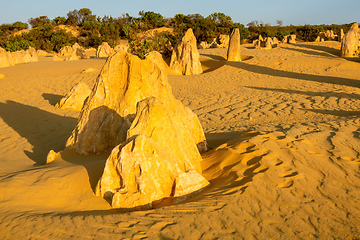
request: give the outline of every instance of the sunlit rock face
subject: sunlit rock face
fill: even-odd
[[[12,52],[12,54],[11,52],[13,60],[15,64],[28,63],[29,63],[31,59],[31,55],[27,52],[23,50],[19,50],[21,51]]]
[[[162,59],[160,54],[155,52],[151,53],[143,60],[129,53],[123,51],[110,56],[107,60],[101,72],[89,97],[85,103],[78,120],[78,123],[72,134],[65,145],[68,147],[73,148],[81,154],[98,153],[111,150],[116,146],[126,140],[127,131],[135,117],[137,103],[148,97],[155,97],[159,102],[163,103],[174,104],[178,101],[173,97],[170,86],[167,79],[165,68],[162,64]],[[196,116],[187,108],[184,109],[189,114],[186,120],[192,132],[196,132],[196,136],[200,151],[206,150],[206,143],[202,128]]]
[[[110,46],[107,42],[103,42],[98,48],[96,52],[96,56],[99,57],[108,57],[113,54],[114,50],[114,49],[110,47]]]
[[[57,55],[58,56],[70,56],[65,60],[77,60],[89,58],[86,53],[84,49],[77,43],[76,43],[72,46],[66,46],[62,47]],[[56,61],[61,61],[61,59],[57,58],[53,59]]]
[[[220,35],[219,35],[218,39],[219,43],[219,47],[222,48],[227,48],[229,45],[230,39],[229,35],[226,35],[222,34]]]
[[[297,43],[296,42],[296,36],[297,35],[293,34],[289,36],[288,37],[288,43],[293,44]]]
[[[37,53],[35,49],[31,47],[29,47],[29,49],[25,51],[23,50],[12,52],[8,52],[6,51],[2,48],[0,48],[0,67],[5,67],[14,66],[15,64],[19,64],[32,62],[36,62],[38,61],[38,57]]]
[[[343,36],[341,43],[341,49],[340,56],[343,57],[358,57],[359,51],[359,40],[360,36],[358,24],[356,23],[354,23],[351,27],[349,31]]]
[[[232,32],[230,36],[229,47],[228,46],[227,59],[229,61],[241,61],[241,55],[240,40],[240,36],[239,29],[237,28],[235,28]]]
[[[326,39],[329,41],[334,41],[336,37],[336,36],[333,31],[334,30],[327,30],[325,34]]]
[[[295,44],[296,42],[296,35],[294,34],[290,35],[287,35],[283,37],[282,42],[282,43],[286,43]]]
[[[0,48],[0,67],[5,67],[14,66],[15,64],[13,60],[13,58],[11,53],[4,50],[5,49]]]
[[[275,44],[279,44],[280,43],[278,39],[275,37],[272,38],[272,43]]]
[[[89,86],[82,82],[80,82],[72,87],[70,91],[54,106],[61,109],[72,109],[70,110],[80,111],[82,108],[86,99],[90,94],[91,92],[91,88],[90,90]]]
[[[196,39],[191,28],[187,30],[187,31],[177,44],[174,49],[171,58],[170,64],[170,68],[175,72],[179,74],[186,75],[194,75],[203,73],[199,56],[200,56],[197,48],[197,44]]]
[[[118,45],[115,46],[114,49],[115,52],[126,51],[128,51],[129,47],[130,47],[129,44],[128,40],[120,40]]]
[[[73,48],[70,46],[65,46],[61,48],[57,56],[64,56],[71,55],[73,51]]]
[[[77,49],[74,49],[69,58],[65,59],[68,60],[77,60],[89,58],[86,53],[85,50],[84,50],[80,48],[75,48]]]
[[[29,49],[25,51],[29,53],[30,57],[30,62],[37,62],[38,60],[38,55],[36,49],[32,47],[29,47]]]
[[[273,43],[272,38],[268,37],[265,39],[264,48],[267,49],[272,49],[272,47]]]
[[[175,202],[185,200],[208,185],[208,181],[201,175],[201,169],[200,165],[201,157],[197,147],[198,137],[196,132],[192,132],[191,123],[192,113],[176,100],[170,103],[162,102],[154,97],[149,97],[138,103],[136,117],[127,133],[127,138],[125,142],[114,148],[106,163],[103,175],[97,185],[96,194],[110,199],[113,208],[152,208],[153,204],[157,204],[164,199],[171,199]]]
[[[340,36],[338,40],[341,42],[344,36],[344,32],[342,28],[340,31]]]

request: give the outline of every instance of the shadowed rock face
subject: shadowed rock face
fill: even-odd
[[[350,29],[343,37],[341,43],[341,51],[340,56],[343,57],[358,57],[359,51],[358,53],[359,43],[359,39],[360,37],[358,25],[357,23],[354,23]]]
[[[176,202],[184,200],[209,184],[207,180],[201,176],[201,169],[200,165],[201,157],[196,146],[198,138],[189,126],[191,119],[187,116],[192,114],[177,100],[170,103],[163,103],[154,97],[149,97],[138,103],[136,117],[127,133],[127,141],[114,148],[106,163],[103,175],[97,184],[96,194],[110,199],[114,208],[151,208],[153,203],[157,203],[166,198],[172,198]]]
[[[241,55],[240,40],[240,36],[239,29],[237,28],[235,28],[232,32],[230,36],[229,48],[228,49],[227,56],[227,60],[230,61],[241,61]]]
[[[80,153],[84,154],[93,153],[98,153],[110,150],[125,140],[127,131],[135,117],[137,103],[148,97],[155,97],[162,103],[173,103],[177,101],[172,94],[170,86],[168,83],[165,68],[162,64],[162,59],[160,54],[155,52],[151,53],[143,60],[131,54],[122,51],[108,58],[101,72],[89,97],[85,103],[78,120],[78,123],[72,134],[68,140],[65,146],[73,148]],[[207,148],[202,128],[195,114],[186,108],[186,110],[189,114],[186,120],[189,127],[196,136],[197,142],[200,150],[206,150]]]
[[[177,44],[173,51],[171,58],[170,67],[173,71],[179,74],[186,75],[193,75],[200,74],[203,72],[199,58],[199,53],[197,48],[196,39],[193,33],[192,29],[188,29],[184,36],[182,38]]]

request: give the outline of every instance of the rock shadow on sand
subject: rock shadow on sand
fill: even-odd
[[[312,97],[314,97],[318,96],[327,98],[332,97],[338,98],[341,99],[345,98],[348,99],[355,99],[360,100],[360,95],[354,94],[343,93],[331,92],[317,92],[303,91],[286,89],[282,89],[268,88],[258,87],[246,86],[246,88],[249,88],[259,90],[270,91],[286,93],[291,94],[297,94],[304,95]],[[360,111],[348,111],[338,110],[316,109],[312,109],[298,108],[301,110],[306,111],[310,111],[316,113],[335,116],[344,117],[356,116],[360,115]]]
[[[316,45],[306,44],[293,44],[294,46],[306,48],[313,50],[316,50],[313,52],[319,51],[324,53],[322,54],[326,54],[326,56],[339,57],[340,55],[340,51],[337,49],[325,46]]]
[[[273,69],[268,67],[249,64],[244,62],[227,62],[227,65],[255,73],[268,75],[271,76],[278,77],[291,78],[295,79],[315,82],[322,83],[327,83],[337,85],[353,87],[360,88],[360,81],[352,79],[337,77],[308,74],[303,73],[291,72],[281,70]]]
[[[359,62],[359,58],[345,57],[341,57],[340,54],[340,50],[338,49],[333,48],[325,46],[314,45],[308,44],[293,44],[298,48],[293,48],[285,47],[285,49],[289,50],[296,51],[310,55],[321,56],[329,58],[342,58],[348,60],[346,61]],[[306,48],[311,50],[309,51],[310,50],[301,49],[299,48]]]
[[[72,131],[75,127],[77,122],[76,118],[57,115],[38,108],[26,105],[13,101],[7,101],[4,103],[0,103],[0,116],[8,126],[18,133],[21,137],[25,138],[33,147],[32,152],[24,150],[25,155],[34,162],[34,166],[43,165],[45,166],[41,166],[47,168],[53,166],[49,164],[44,165],[46,163],[47,155],[51,149],[57,152],[61,151],[61,159],[69,163],[83,166],[86,170],[88,174],[90,184],[93,192],[98,181],[102,174],[106,160],[110,152],[106,152],[94,155],[82,155],[77,153],[71,149],[65,149],[65,144]]]
[[[201,61],[201,64],[205,70],[204,69],[203,73],[207,73],[215,70],[220,68],[226,64],[226,60],[224,57],[216,55],[206,54],[201,54],[201,56],[205,56],[209,58],[209,59]]]
[[[360,111],[350,111],[334,110],[316,109],[308,109],[302,108],[304,109],[299,109],[305,111],[309,111],[321,114],[328,115],[336,116],[341,117],[345,117],[358,116],[360,115]]]
[[[314,97],[316,96],[325,97],[335,97],[340,99],[344,98],[351,99],[355,99],[360,100],[360,95],[352,93],[342,93],[327,91],[329,92],[318,92],[304,91],[287,89],[267,88],[263,87],[245,86],[244,87],[253,89],[258,90],[271,91],[275,92],[279,92],[291,94],[296,94]]]
[[[302,47],[306,47],[303,45],[297,45],[296,48],[293,48],[282,46],[282,48],[287,50],[292,51],[303,53],[308,55],[319,56],[329,58],[338,58],[340,57],[338,53],[337,55],[331,53],[320,51],[316,51],[316,49],[312,50],[308,50],[300,48]]]
[[[204,56],[209,58],[211,59],[201,61],[202,66],[204,66],[206,70],[205,69],[203,73],[205,73],[210,72],[220,68],[225,65],[227,64],[227,62],[226,58],[223,57],[218,55],[206,54],[201,54],[201,56]],[[242,61],[244,61],[249,60],[253,58],[252,56],[241,55]]]
[[[53,106],[54,106],[65,96],[61,95],[48,93],[44,93],[43,92],[42,97],[46,100]]]
[[[4,103],[0,103],[0,115],[4,122],[21,136],[26,139],[33,146],[32,153],[24,149],[24,153],[37,164],[44,164],[48,153],[51,149],[58,151],[64,149],[64,144],[66,140],[75,126],[76,122],[76,118],[60,116],[43,110],[36,107],[26,105],[13,101],[8,100]]]

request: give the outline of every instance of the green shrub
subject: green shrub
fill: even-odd
[[[0,30],[5,33],[10,31],[11,29],[11,24],[1,24],[0,26]]]
[[[276,35],[277,39],[282,40],[284,36],[290,35],[290,32],[288,31],[284,31],[278,30],[276,33]]]
[[[35,45],[31,42],[27,40],[20,38],[13,38],[4,44],[6,45],[2,47],[7,51],[13,52],[21,50],[27,50],[31,45],[31,47],[35,47]]]
[[[296,34],[301,40],[306,41],[314,41],[320,32],[324,32],[326,31],[324,27],[325,26],[311,25],[303,25],[305,26],[301,26],[297,27],[296,32]]]
[[[34,29],[27,33],[23,33],[22,35],[12,36],[8,39],[0,44],[2,46],[8,51],[26,50],[30,46],[50,52],[51,51],[59,51],[63,46],[75,44],[75,40],[70,33],[68,33],[64,30],[53,31],[53,26],[49,23],[48,23],[38,27],[38,28]]]
[[[145,30],[153,29],[156,28],[164,26],[166,21],[165,20],[163,16],[161,14],[152,12],[153,11],[143,12],[145,11],[140,11],[139,14],[141,16],[140,20],[142,25],[143,25],[142,29]]]
[[[74,44],[75,42],[75,40],[71,34],[66,32],[64,29],[59,30],[51,33],[50,40],[52,51],[59,52],[62,47],[66,46],[70,46]]]
[[[96,48],[102,44],[102,42],[103,42],[101,37],[99,36],[95,36],[93,35],[86,39],[86,40],[82,45],[86,47],[92,47]]]
[[[129,41],[130,48],[130,52],[135,55],[136,55],[142,59],[146,58],[145,57],[149,52],[156,51],[166,56],[170,56],[171,52],[171,45],[168,37],[166,36],[161,36],[152,40],[147,40],[141,41],[137,40]]]
[[[67,15],[66,24],[69,25],[76,26],[80,26],[86,21],[95,21],[96,17],[97,16],[93,15],[91,10],[87,8],[83,8],[79,10],[76,9],[72,11],[70,11]]]
[[[62,25],[66,23],[66,18],[65,17],[61,17],[59,16],[55,18],[54,17],[53,21],[57,26]]]
[[[18,21],[14,23],[13,23],[10,28],[10,30],[15,30],[19,31],[20,30],[27,29],[29,25],[26,23],[20,22],[22,21]]]
[[[187,15],[179,14],[175,15],[175,17],[171,19],[170,25],[174,30],[175,39],[179,39],[189,28],[192,28],[195,36],[198,42],[204,41],[208,42],[212,42],[212,40],[222,34],[229,35],[234,27],[238,27],[240,31],[242,36],[248,36],[249,32],[245,29],[244,25],[236,23],[235,25],[230,17],[222,13],[214,13],[205,18],[199,14],[193,14]]]
[[[36,28],[40,26],[45,24],[50,23],[50,19],[46,16],[39,16],[41,17],[32,18],[31,17],[28,21],[30,25],[32,28]]]
[[[240,33],[240,39],[243,40],[248,38],[250,34],[250,32],[247,27],[246,29],[245,26],[242,24],[238,23],[234,23],[233,25],[233,29],[236,28],[238,28]]]

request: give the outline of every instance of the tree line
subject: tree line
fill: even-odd
[[[113,47],[118,44],[120,39],[129,39],[131,50],[134,54],[142,55],[151,50],[156,50],[165,53],[169,51],[169,46],[174,45],[179,38],[183,35],[188,28],[192,28],[195,36],[198,42],[205,41],[209,43],[221,34],[225,34],[229,35],[234,28],[239,28],[242,40],[249,38],[255,38],[260,34],[265,37],[280,37],[290,34],[296,34],[298,39],[302,41],[313,41],[319,32],[330,29],[337,33],[342,28],[346,31],[350,28],[351,24],[341,25],[324,25],[282,26],[282,21],[278,19],[278,26],[273,26],[257,21],[249,22],[246,27],[242,24],[234,22],[231,17],[221,13],[213,13],[206,17],[196,14],[177,14],[171,18],[164,18],[161,14],[150,11],[140,11],[138,17],[134,17],[124,13],[121,17],[114,18],[111,16],[100,17],[93,14],[91,10],[87,8],[80,8],[69,12],[66,17],[59,16],[51,20],[46,16],[41,16],[34,18],[30,18],[27,24],[19,21],[11,24],[4,24],[0,25],[0,46],[8,51],[15,51],[28,48],[30,46],[50,52],[53,51],[57,52],[64,46],[71,45],[76,42],[85,47],[97,47],[103,42],[107,42]],[[151,29],[155,29],[161,27],[172,27],[173,33],[154,39],[143,41],[137,38],[137,34]],[[79,36],[74,36],[62,29],[56,27],[61,25],[66,25],[75,29],[79,32]],[[28,31],[15,35],[13,34],[24,29],[28,29]]]
[[[247,24],[248,29],[250,33],[249,39],[255,38],[259,35],[262,35],[264,37],[277,37],[280,41],[285,35],[295,34],[297,37],[297,41],[309,42],[314,41],[320,32],[325,32],[328,30],[332,30],[335,34],[339,35],[342,28],[346,32],[348,31],[353,23],[338,25],[339,24],[324,25],[326,24],[318,25],[312,25],[306,24],[302,26],[297,26],[291,25],[287,26],[283,26],[283,20],[277,20],[277,26],[272,26],[267,23],[265,24],[261,21],[256,20]]]

